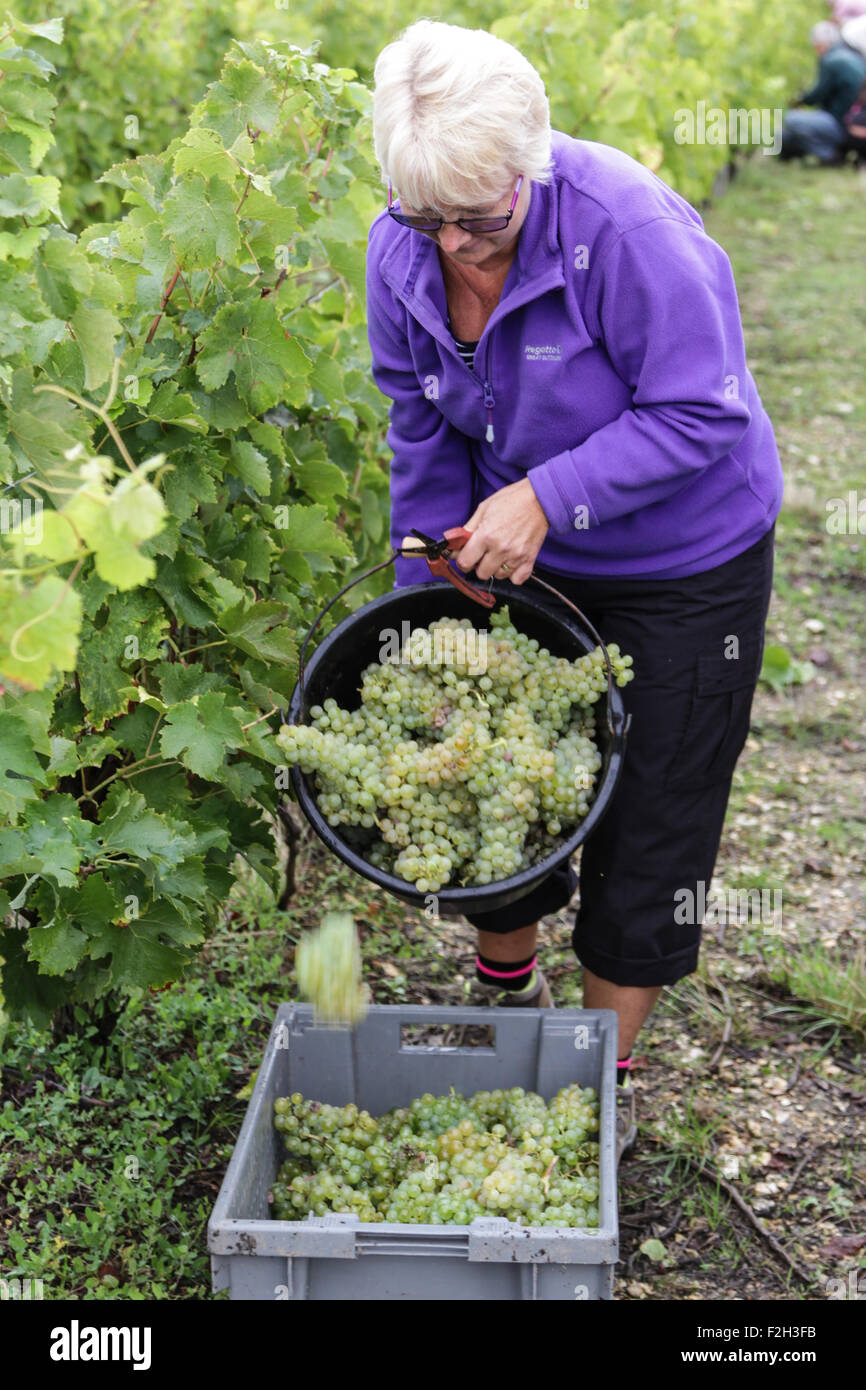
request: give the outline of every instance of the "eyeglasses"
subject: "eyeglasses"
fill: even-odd
[[[392,186],[390,182],[388,188],[388,213],[399,224],[424,233],[432,233],[438,231],[445,225],[456,225],[465,231],[483,234],[501,231],[507,227],[515,210],[524,176],[519,175],[508,212],[503,215],[489,217],[461,218],[448,222],[443,219],[409,215],[393,210]]]

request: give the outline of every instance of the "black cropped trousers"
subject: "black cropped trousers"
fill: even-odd
[[[696,970],[701,934],[701,922],[683,922],[684,888],[699,902],[701,881],[709,894],[736,763],[748,734],[752,701],[762,662],[766,618],[772,593],[774,525],[757,543],[718,567],[679,579],[580,579],[536,567],[539,577],[552,584],[582,610],[606,643],[614,642],[633,657],[635,678],[621,690],[626,710],[632,714],[621,779],[602,819],[581,848],[579,879],[572,866],[562,867],[526,896],[506,908],[466,918],[479,930],[510,933],[568,905],[579,881],[580,892],[571,941],[579,961],[598,977],[623,986],[667,985]],[[527,590],[569,615],[556,598],[529,583]]]

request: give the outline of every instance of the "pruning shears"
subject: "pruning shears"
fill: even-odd
[[[471,538],[472,532],[463,527],[455,527],[445,531],[441,540],[436,540],[412,527],[411,534],[424,544],[416,547],[401,547],[398,553],[405,556],[425,558],[431,573],[435,576],[448,579],[457,589],[484,607],[492,608],[497,601],[496,595],[473,584],[448,562]]]

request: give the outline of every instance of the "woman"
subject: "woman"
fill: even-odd
[[[368,261],[368,323],[375,381],[393,402],[390,414],[392,541],[396,548],[414,526],[433,536],[460,524],[474,532],[458,559],[464,570],[522,585],[533,570],[579,606],[605,638],[633,656],[635,678],[622,692],[632,722],[623,777],[605,817],[583,848],[573,945],[584,972],[584,1007],[615,1009],[619,1019],[619,1078],[625,1085],[634,1041],[662,988],[696,969],[701,925],[682,905],[709,890],[736,759],[745,741],[761,658],[772,577],[773,527],[782,502],[782,474],[772,429],[746,364],[741,322],[729,260],[689,205],[647,169],[616,149],[551,131],[542,79],[517,49],[487,33],[421,20],[380,53],[375,72],[374,131],[377,156],[389,186],[389,207],[371,226]],[[551,995],[535,962],[537,919],[566,905],[577,880],[562,871],[508,910],[469,918],[478,929],[478,979],[506,994],[504,1002],[548,1006]],[[622,1091],[619,1148],[634,1142],[633,1096]],[[397,585],[421,581],[420,560],[397,560]]]

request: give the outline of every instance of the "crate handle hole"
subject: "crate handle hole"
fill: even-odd
[[[401,1024],[401,1050],[470,1048],[496,1052],[496,1025],[481,1025],[465,1023],[446,1024]]]

